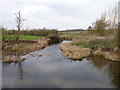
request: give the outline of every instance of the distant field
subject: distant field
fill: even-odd
[[[32,40],[42,38],[44,36],[37,36],[25,35],[20,35],[19,38],[19,40]],[[3,35],[4,40],[8,41],[15,40],[16,36],[14,35]]]
[[[74,34],[65,34],[60,36],[67,37],[83,37],[83,35],[78,34],[80,35],[76,34],[78,35]]]
[[[60,34],[65,35],[69,35],[73,34],[78,35],[85,33],[87,31],[59,31]]]
[[[74,31],[76,32],[72,31],[70,32],[59,32],[62,34],[80,34],[80,31],[76,31],[78,32]]]
[[[79,35],[71,34],[65,34],[60,36],[72,37],[77,37]]]

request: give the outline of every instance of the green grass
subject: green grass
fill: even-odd
[[[73,34],[64,34],[66,35],[62,35],[60,36],[67,37],[83,37],[83,35],[79,35]]]
[[[90,46],[88,42],[79,42],[81,43],[74,44],[74,45],[84,48],[89,48]]]
[[[74,44],[72,45],[74,45],[85,48],[113,48],[117,46],[117,42],[110,40],[112,41],[104,40],[100,40],[96,39],[98,40],[93,40],[89,42],[85,41],[78,42]]]
[[[70,34],[74,34],[78,35],[86,32],[81,31],[77,31],[73,30],[72,31],[68,31],[60,32],[62,31],[58,32],[63,35]]]
[[[112,40],[108,41],[110,40],[93,40],[89,42],[90,47],[93,48],[112,48],[117,47],[117,42]]]
[[[44,37],[42,36],[36,36],[24,35],[20,35],[20,40],[25,40],[38,39]]]
[[[44,36],[37,36],[25,35],[20,35],[19,38],[19,40],[32,40],[42,38]],[[7,41],[11,41],[16,39],[16,35],[3,35],[4,40]]]

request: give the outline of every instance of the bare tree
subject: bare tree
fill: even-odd
[[[102,13],[100,18],[95,21],[97,22],[93,23],[94,29],[98,30],[98,31],[107,29],[111,30],[115,30],[117,27],[118,22],[118,18],[116,17],[118,17],[118,13],[117,9],[118,9],[115,5],[114,7],[109,9],[108,14],[105,10],[104,13]]]
[[[18,11],[18,13],[15,13],[16,17],[16,23],[17,25],[16,26],[18,31],[16,40],[17,40],[18,42],[19,38],[20,31],[23,25],[23,22],[27,19],[22,18],[21,11]]]
[[[118,18],[118,13],[117,9],[118,9],[116,5],[114,8],[109,9],[108,18],[109,25],[109,29],[113,29],[113,30],[117,28],[118,19],[117,16]]]
[[[105,30],[106,26],[107,28],[107,24],[106,15],[107,15],[106,12],[102,13],[100,18],[96,20],[97,21],[92,24],[94,27],[94,29],[99,31],[100,30]]]

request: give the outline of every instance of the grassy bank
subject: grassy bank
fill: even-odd
[[[38,36],[26,35],[19,35],[19,40],[33,40],[42,38],[44,36]],[[12,41],[16,40],[16,35],[3,35],[3,38],[2,36],[3,41]]]
[[[20,56],[28,54],[29,52],[33,52],[33,51],[42,49],[51,44],[53,44],[61,42],[61,40],[58,35],[44,36],[38,36],[22,35],[18,36],[20,37],[18,41],[15,40],[16,37],[13,35],[6,35],[4,36],[6,40],[5,39],[2,43],[3,57],[3,62],[8,63],[13,62],[17,62],[25,60],[25,56],[24,58]],[[39,56],[41,56],[40,54]]]
[[[9,63],[10,62],[18,62],[24,60],[25,60],[25,58],[21,58],[20,56],[27,54],[30,52],[32,52],[36,50],[42,49],[47,46],[48,46],[48,43],[49,39],[47,38],[40,38],[42,39],[38,39],[37,38],[36,43],[21,42],[18,43],[18,42],[13,43],[9,42],[5,42],[1,43],[4,45],[2,45],[3,55],[3,62]],[[12,56],[14,57],[11,57]],[[18,57],[19,56],[19,59]]]
[[[82,58],[87,57],[90,55],[90,49],[88,48],[84,48],[78,47],[74,45],[73,45],[70,43],[64,43],[60,45],[61,50],[62,50],[64,55],[71,59],[76,60],[78,60]]]
[[[90,32],[89,30],[86,34],[82,35],[82,37],[79,37],[74,39],[74,43],[73,44],[78,46],[87,47],[92,49],[93,48],[108,48],[113,49],[114,48],[118,48],[118,35],[117,37],[118,31],[116,30],[113,30],[109,31],[104,31],[102,36],[98,34],[100,33],[93,31]]]
[[[72,42],[69,46],[66,47],[70,47],[71,47],[72,44],[72,47],[75,47],[72,49],[76,50],[76,48],[89,48],[91,51],[90,50],[91,54],[97,55],[101,55],[108,59],[112,60],[113,61],[120,61],[120,57],[119,59],[118,54],[120,54],[120,49],[118,47],[118,35],[117,37],[118,31],[116,30],[105,30],[107,31],[103,31],[102,34],[102,35],[101,37],[101,33],[100,33],[96,31],[87,31],[86,33],[80,34],[78,35],[77,33],[76,35],[74,34],[72,35],[71,33],[69,36],[68,32],[65,36],[65,34],[61,36],[72,37],[73,37]],[[74,56],[74,53],[73,54],[73,56],[71,55],[73,57],[78,57],[79,59],[78,55],[79,57],[79,54],[81,54],[81,51],[77,52],[80,53],[77,55],[76,53],[76,56]],[[69,48],[68,50],[68,51],[71,49]],[[69,51],[72,52],[75,52],[74,51]],[[67,56],[69,56],[68,54]]]

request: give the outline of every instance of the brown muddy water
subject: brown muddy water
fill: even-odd
[[[2,74],[3,72],[2,79],[2,87],[5,88],[116,88],[120,86],[120,80],[119,82],[120,75],[119,71],[120,63],[118,62],[112,62],[101,57],[84,58],[80,60],[76,60],[76,61],[69,59],[63,55],[63,54],[60,49],[60,44],[56,44],[47,47],[41,50],[38,50],[34,52],[32,52],[26,55],[26,60],[22,62],[17,63],[13,63],[7,64],[3,63]],[[43,55],[41,56],[37,56],[35,55],[39,53]]]

